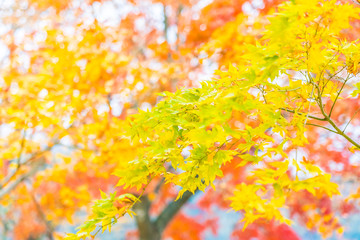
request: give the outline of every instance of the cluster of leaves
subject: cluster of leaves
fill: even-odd
[[[1,41],[7,48],[6,56],[1,59],[2,76],[0,82],[1,166],[1,202],[7,210],[1,213],[3,235],[9,238],[23,239],[39,237],[45,235],[55,237],[57,228],[67,222],[73,224],[79,220],[74,214],[80,211],[91,211],[88,207],[92,200],[100,197],[99,190],[112,191],[117,181],[111,174],[127,167],[137,154],[138,146],[124,136],[124,118],[138,108],[145,109],[155,104],[159,98],[155,93],[163,91],[174,91],[176,86],[193,86],[204,68],[199,64],[200,54],[196,49],[209,39],[214,31],[239,14],[244,1],[214,1],[203,9],[194,8],[198,1],[134,1],[122,2],[106,0],[102,1],[77,1],[17,0],[1,5],[1,19],[4,26],[4,36]],[[161,194],[146,192],[154,201],[153,208],[159,210],[177,194],[177,190],[167,186],[161,186]],[[119,10],[115,15],[116,25],[106,20],[100,10],[109,6]],[[163,9],[163,19],[157,19],[149,10],[149,6]],[[175,42],[168,37],[177,29]],[[131,12],[120,15],[125,8],[130,8]],[[119,187],[119,195],[124,191]],[[153,181],[162,182],[159,178]]]
[[[111,226],[117,222],[118,218],[126,214],[133,215],[134,213],[131,208],[139,199],[131,194],[123,194],[119,196],[116,196],[116,192],[111,194],[108,196],[103,192],[101,190],[101,200],[97,201],[92,208],[92,212],[93,214],[92,219],[88,221],[81,226],[76,234],[69,234],[67,239],[72,239],[85,238],[89,236],[93,237],[102,229],[103,232],[108,229],[111,232]],[[98,223],[103,227],[99,229],[92,236],[91,234],[96,228]]]
[[[173,93],[164,93],[165,99],[157,104],[151,111],[144,111],[131,117],[129,125],[129,131],[133,144],[143,144],[144,148],[135,161],[129,161],[126,170],[116,170],[115,175],[119,177],[119,185],[140,188],[157,176],[165,177],[165,181],[182,187],[178,199],[187,191],[194,193],[198,189],[203,191],[217,179],[223,177],[222,166],[234,160],[239,168],[245,166],[251,173],[246,182],[239,184],[230,200],[232,209],[244,211],[245,227],[259,219],[276,220],[289,223],[279,210],[285,206],[292,194],[305,190],[316,197],[331,197],[339,193],[336,184],[330,181],[331,175],[324,172],[311,160],[304,159],[300,164],[297,158],[289,164],[289,153],[309,143],[306,136],[309,126],[325,129],[341,136],[358,149],[359,145],[341,130],[331,118],[334,106],[343,88],[358,72],[357,54],[359,46],[356,41],[350,41],[343,37],[342,32],[350,26],[350,22],[359,19],[359,10],[348,4],[339,4],[335,1],[314,1],[300,0],[283,3],[275,15],[268,18],[269,22],[261,38],[254,44],[244,45],[241,49],[242,55],[237,57],[236,67],[231,65],[226,71],[219,71],[217,80],[203,82],[200,88],[183,89]],[[240,126],[233,126],[232,121],[238,116],[244,117],[236,119],[244,124]],[[324,107],[325,102],[333,104],[328,112]],[[184,152],[190,148],[189,156],[184,157]],[[356,86],[352,96],[357,95]]]

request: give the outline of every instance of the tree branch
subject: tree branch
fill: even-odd
[[[186,202],[194,195],[190,191],[186,191],[181,198],[176,201],[172,201],[161,213],[157,218],[155,221],[155,225],[161,234],[168,224]],[[195,193],[196,194],[197,190]]]
[[[39,216],[44,223],[46,227],[46,234],[49,240],[54,240],[53,233],[53,227],[49,221],[47,221],[46,217],[40,205],[36,199],[34,194],[35,193],[31,192],[31,196],[34,203]]]
[[[356,110],[349,121],[348,122],[345,127],[342,131],[344,133],[346,129],[350,123],[354,118],[358,112],[359,112],[360,108]]]
[[[343,89],[346,84],[346,83],[348,80],[348,78],[347,78],[342,85],[338,93],[337,94],[337,95],[332,105],[329,113],[329,117],[331,117],[332,112],[337,101],[339,96],[340,96],[341,93]]]
[[[338,133],[338,134],[342,136],[355,146],[360,149],[360,145],[357,143],[343,132],[344,131],[341,131],[333,121],[329,118],[327,119],[328,121],[334,128]]]
[[[352,139],[348,136],[342,131],[339,128],[326,113],[323,106],[321,97],[320,92],[321,92],[318,86],[315,83],[315,87],[317,87],[318,92],[319,96],[318,97],[318,105],[325,120],[326,121],[332,125],[332,127],[336,130],[337,134],[341,135],[342,136],[351,143],[355,146],[360,149],[360,145],[357,143]]]
[[[43,150],[36,152],[28,159],[24,162],[23,163],[19,162],[16,168],[12,171],[0,181],[0,189],[4,188],[11,180],[20,170],[22,167],[23,166],[28,164],[31,163],[31,162],[42,154],[46,152],[51,150],[53,146],[54,146],[58,143],[54,143],[56,144],[49,146]]]
[[[136,213],[135,218],[137,225],[139,233],[139,239],[142,240],[161,240],[160,233],[153,222],[151,221],[150,217],[149,212],[151,205],[151,203],[147,196],[142,196],[141,199],[141,203],[140,201],[136,203],[133,207],[134,212]]]
[[[3,187],[0,191],[0,199],[17,187],[21,182],[35,174],[38,170],[40,166],[45,162],[43,161],[39,161],[34,164],[34,165],[29,171],[19,177],[15,180],[10,183],[4,188]]]
[[[168,43],[168,17],[166,11],[166,6],[164,3],[163,8],[163,13],[164,21],[163,19],[164,27],[164,31],[165,39]]]
[[[26,131],[27,130],[23,129],[23,133],[22,133],[23,135],[21,141],[20,148],[17,161],[17,169],[18,171],[21,165],[21,159],[23,151],[24,151],[26,138]]]
[[[320,121],[326,121],[326,120],[325,118],[321,118],[310,115],[307,115],[308,116],[307,117]],[[293,110],[288,109],[284,108],[280,108],[280,110],[286,111],[291,113],[295,113],[295,111]],[[302,115],[303,115],[306,113],[296,112],[297,114]]]
[[[339,133],[335,131],[326,127],[319,125],[310,123],[306,123],[306,125],[308,125],[322,128],[334,133],[338,134]]]

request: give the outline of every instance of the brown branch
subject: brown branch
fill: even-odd
[[[54,146],[58,143],[54,143],[56,144],[49,146],[43,150],[38,152],[34,153],[29,159],[22,163],[18,163],[21,165],[18,165],[16,169],[3,178],[1,182],[0,183],[0,189],[4,188],[19,171],[20,171],[21,167],[30,163],[35,159],[41,155],[42,154],[46,152],[51,150],[53,146]]]
[[[165,40],[168,42],[168,17],[166,11],[166,6],[164,3],[163,8],[163,13],[164,21],[163,19],[164,26],[164,30]]]
[[[176,201],[172,201],[161,213],[157,218],[155,221],[155,225],[160,233],[162,233],[166,227],[177,213],[178,213],[182,206],[194,195],[190,191],[186,191],[181,198]],[[197,190],[195,193],[196,194]]]
[[[14,189],[23,181],[32,176],[37,172],[41,165],[42,166],[44,162],[45,161],[37,161],[29,171],[20,176],[16,179],[8,184],[6,187],[1,189],[0,192],[0,199],[11,192]]]
[[[140,201],[136,203],[133,207],[134,212],[136,213],[135,218],[139,233],[139,240],[160,240],[162,234],[166,227],[180,210],[193,195],[190,191],[186,191],[181,198],[168,204],[155,220],[151,220],[150,216],[149,211],[151,207],[151,202],[147,196],[142,196]]]
[[[150,218],[149,212],[151,205],[151,203],[147,196],[142,196],[141,199],[141,203],[140,201],[136,203],[133,207],[134,212],[136,213],[135,218],[137,225],[139,233],[139,239],[142,240],[160,240],[161,238],[161,234],[158,230],[156,226]]]
[[[40,205],[36,199],[34,194],[32,191],[31,196],[37,211],[40,218],[44,223],[46,227],[46,234],[49,240],[54,240],[53,233],[54,230],[53,227],[49,221],[47,221],[46,217]]]
[[[159,192],[161,187],[162,187],[165,182],[165,178],[162,178],[157,185],[154,190],[155,193],[158,193]]]

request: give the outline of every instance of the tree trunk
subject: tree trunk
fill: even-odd
[[[141,202],[137,202],[134,206],[133,209],[136,214],[135,218],[136,220],[137,225],[139,234],[139,239],[142,240],[159,240],[161,239],[161,235],[158,230],[156,226],[151,220],[149,215],[149,211],[151,204],[151,203],[147,197],[148,196],[144,196],[142,197],[141,198]]]
[[[151,205],[150,200],[145,196],[141,197],[141,202],[136,203],[133,208],[134,212],[137,213],[135,217],[138,229],[139,235],[139,240],[161,240],[161,236],[166,227],[171,221],[175,215],[179,212],[182,207],[193,195],[191,192],[188,191],[183,194],[182,198],[179,199],[168,204],[155,220],[152,221],[150,218],[149,212]]]

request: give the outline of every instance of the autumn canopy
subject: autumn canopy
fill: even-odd
[[[3,239],[65,239],[69,240],[92,239],[134,239],[149,240],[172,239],[302,239],[306,235],[339,238],[352,232],[351,219],[360,210],[360,96],[360,41],[360,6],[347,0],[265,0],[261,1],[226,0],[12,0],[0,2],[0,160],[0,234]]]

